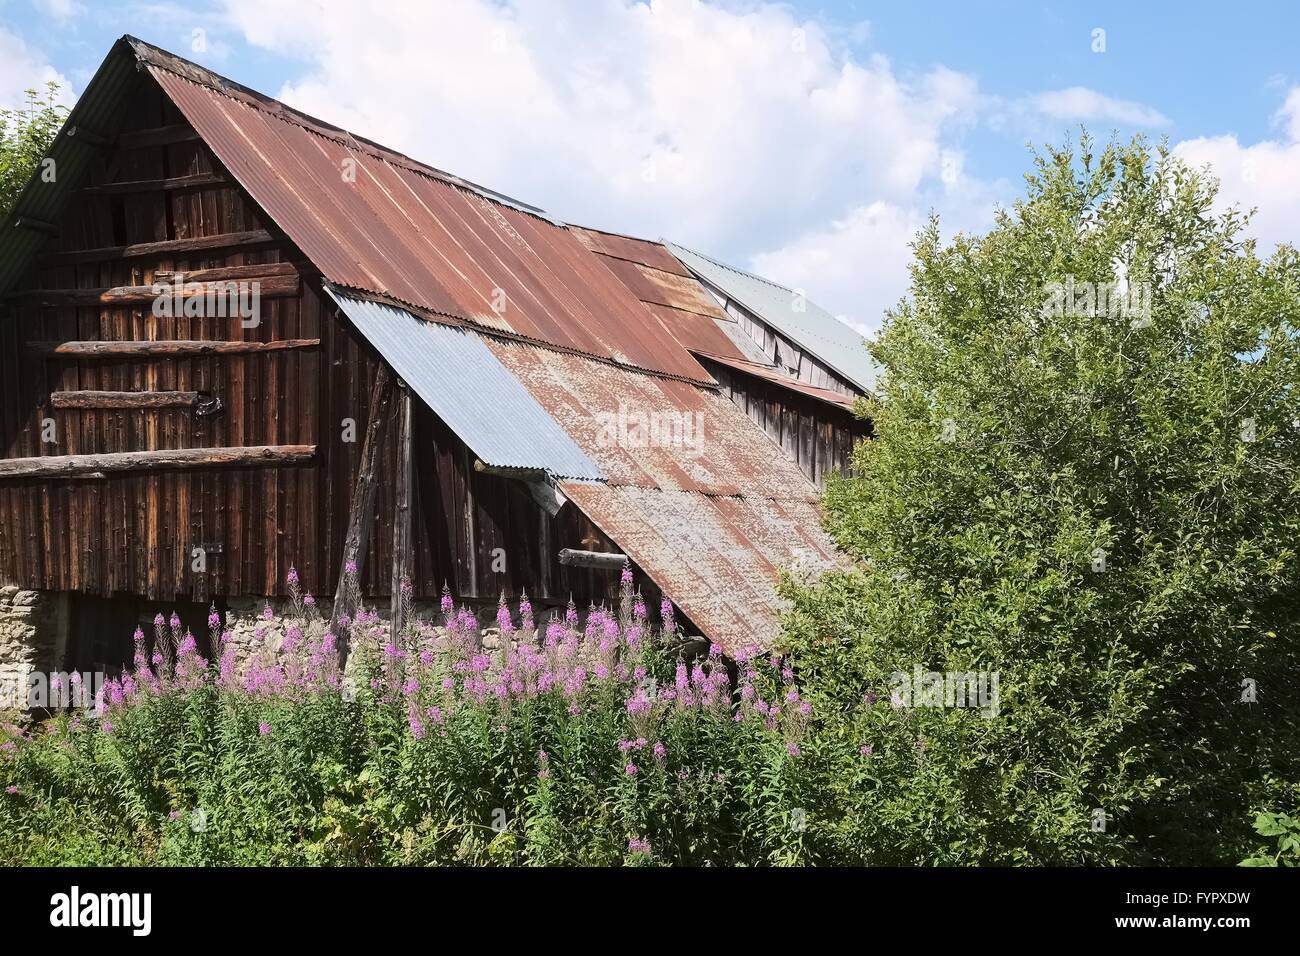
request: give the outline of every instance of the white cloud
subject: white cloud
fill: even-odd
[[[85,12],[85,7],[77,0],[33,0],[33,4],[38,11],[51,18],[61,25],[65,25]]]
[[[1085,122],[1111,122],[1134,127],[1163,127],[1170,124],[1170,120],[1154,108],[1132,101],[1111,97],[1086,87],[1077,86],[1064,89],[1044,92],[1027,98],[1026,105],[1032,110],[1052,119]]]
[[[305,61],[305,73],[278,92],[289,103],[437,166],[545,208],[568,221],[653,237],[662,235],[740,263],[765,250],[773,257],[789,237],[803,249],[818,235],[861,234],[860,209],[897,209],[911,223],[920,194],[965,182],[960,151],[948,140],[974,117],[981,101],[974,78],[939,66],[918,76],[900,74],[885,57],[853,54],[867,28],[834,29],[801,19],[784,5],[723,6],[692,0],[515,0],[507,3],[460,0],[421,5],[375,0],[330,3],[324,10],[311,0],[225,0],[230,21],[250,42]],[[876,285],[814,276],[805,284],[811,297],[832,310],[874,315],[886,302],[872,299]]]
[[[32,49],[19,37],[0,27],[0,107],[14,108],[23,106],[26,101],[25,91],[31,88],[43,92],[45,84],[50,81],[56,81],[64,87],[63,99],[70,105],[71,99],[68,89],[70,85],[65,77],[56,70],[36,51]]]
[[[1291,88],[1275,118],[1281,137],[1248,145],[1242,144],[1235,135],[1196,138],[1176,144],[1175,153],[1196,168],[1207,166],[1222,184],[1217,204],[1220,210],[1235,205],[1244,210],[1258,207],[1248,232],[1260,241],[1262,253],[1267,254],[1277,242],[1300,243],[1300,89],[1299,85]]]

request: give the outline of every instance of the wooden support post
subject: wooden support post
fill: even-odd
[[[398,395],[397,420],[397,466],[394,517],[391,598],[392,632],[395,640],[404,631],[410,609],[407,597],[403,592],[403,585],[408,582],[410,562],[411,538],[412,466],[412,398],[410,388],[402,381]]]
[[[331,617],[331,630],[337,636],[341,667],[345,666],[349,651],[348,630],[339,624],[344,616],[351,618],[355,611],[354,602],[360,589],[377,488],[377,465],[393,389],[393,378],[386,363],[380,362],[371,392],[368,424],[363,442],[358,470],[350,505],[349,519]],[[356,562],[356,588],[348,587],[348,562]]]

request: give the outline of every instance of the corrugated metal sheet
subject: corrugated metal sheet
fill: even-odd
[[[875,393],[879,369],[868,353],[865,339],[825,310],[804,297],[801,310],[797,307],[795,291],[745,272],[671,242],[664,242],[665,246],[695,274],[743,306],[867,392]]]
[[[813,501],[818,493],[799,468],[747,415],[715,390],[622,369],[576,355],[556,353],[523,344],[488,339],[487,346],[600,469],[610,484],[699,492],[714,495],[740,495]]]
[[[701,631],[731,653],[753,646],[768,648],[778,633],[781,602],[774,589],[782,570],[797,565],[810,567],[840,564],[844,561],[820,526],[820,516],[813,504],[748,497],[714,497],[690,493],[564,481],[562,490],[592,522],[619,544]]]
[[[601,479],[600,470],[472,331],[431,323],[395,307],[349,296],[327,287],[327,291],[361,333],[378,350],[396,372],[485,464],[504,467],[542,469],[556,477]]]
[[[803,382],[772,366],[726,356],[711,354],[702,349],[696,349],[701,356],[747,374],[755,376],[789,389],[849,410],[854,408],[854,399],[850,396]]]
[[[708,373],[657,323],[647,323],[642,307],[625,287],[587,251],[570,230],[487,194],[452,182],[445,176],[296,112],[160,51],[139,45],[151,72],[227,169],[326,277],[340,286],[369,291],[423,309],[627,365],[709,383]]]

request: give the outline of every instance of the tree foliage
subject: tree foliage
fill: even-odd
[[[789,643],[837,719],[842,761],[870,747],[871,779],[838,800],[846,839],[879,862],[998,863],[1232,863],[1253,849],[1252,812],[1296,805],[1300,784],[1298,620],[1300,616],[1300,460],[1299,393],[1300,255],[1284,245],[1265,262],[1242,236],[1245,215],[1212,213],[1217,183],[1140,140],[1096,150],[1085,134],[1078,145],[1038,154],[1025,199],[1000,213],[988,234],[943,240],[936,220],[916,237],[911,295],[889,314],[873,354],[886,368],[884,400],[870,408],[877,437],[855,451],[855,476],[833,481],[825,497],[829,528],[858,564],[810,586],[790,585]],[[999,714],[991,719],[965,709],[890,706],[891,673],[983,670],[1000,676]]]
[[[26,90],[26,105],[19,109],[0,109],[0,217],[8,214],[17,198],[30,179],[68,115],[67,108],[58,104],[60,85],[52,81],[47,83],[43,92],[34,89]]]

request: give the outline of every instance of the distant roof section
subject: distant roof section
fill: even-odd
[[[795,311],[796,293],[791,289],[735,268],[672,242],[665,241],[664,245],[696,275],[742,305],[865,391],[875,394],[878,368],[867,351],[865,339],[831,314],[805,298],[802,302],[803,311]]]
[[[402,309],[376,302],[360,299],[327,287],[328,293],[358,329],[409,386],[485,464],[500,467],[543,470],[555,478],[601,479],[601,472],[473,331],[427,322]]]
[[[403,305],[633,368],[713,385],[711,377],[660,324],[646,322],[644,308],[621,282],[597,261],[569,229],[529,207],[428,167],[301,113],[141,41],[128,39],[131,48],[224,166],[332,284],[385,297]]]

